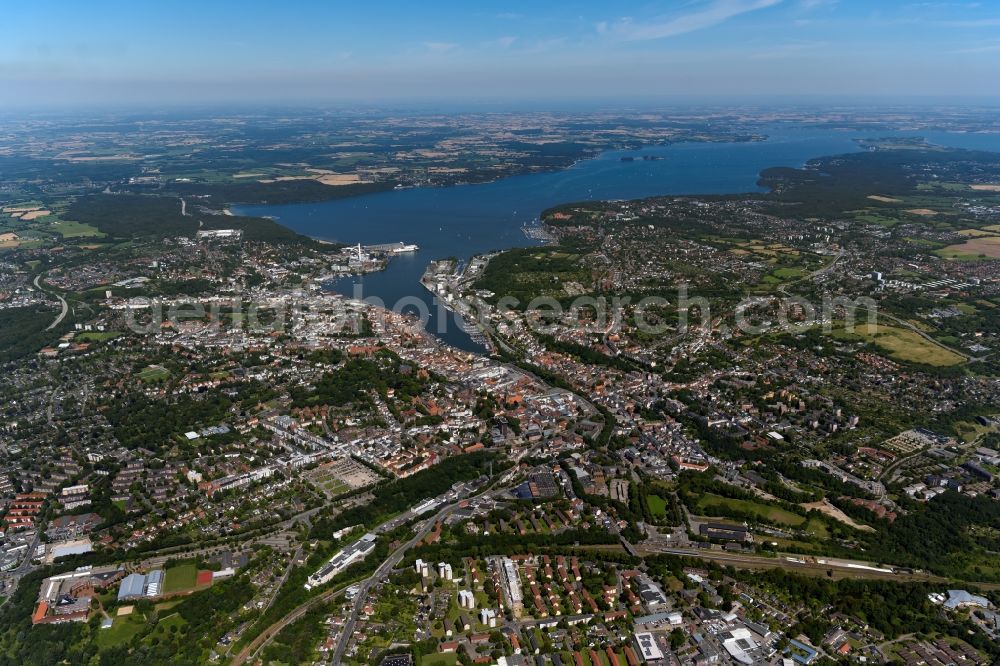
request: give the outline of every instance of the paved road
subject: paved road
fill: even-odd
[[[58,298],[61,304],[61,312],[52,323],[48,326],[46,330],[50,330],[58,326],[68,313],[68,305],[63,296],[55,292],[42,287],[40,283],[41,273],[35,277],[34,282],[35,287],[44,292],[52,294]]]
[[[275,587],[274,593],[266,606],[262,610],[262,614],[266,613],[268,609],[272,606],[280,591],[286,582],[290,574],[294,568],[296,562],[301,555],[302,551],[301,545],[296,548],[281,579]]]
[[[966,361],[975,360],[981,360],[981,358],[975,358],[965,352],[953,348],[935,339],[928,334],[909,322],[887,313],[880,312],[879,315],[889,319],[906,328],[916,333],[921,337],[934,345],[949,351],[961,357]]]
[[[39,529],[25,552],[24,558],[16,568],[2,574],[9,587],[8,595],[3,598],[0,602],[1,607],[13,596],[13,592],[18,588],[22,577],[36,568],[32,563],[32,559],[36,549],[41,542],[42,531]]]
[[[975,357],[963,351],[955,349],[935,339],[924,331],[905,320],[899,318],[891,314],[879,311],[878,315],[886,318],[914,332],[927,341],[935,345],[958,355],[967,361],[983,360],[981,357]],[[801,282],[832,271],[840,260],[845,255],[845,251],[841,250],[831,263],[826,266],[803,277],[787,283],[781,286],[778,290],[787,295],[791,295],[787,290],[788,287]]]
[[[377,584],[381,583],[399,563],[407,551],[425,538],[437,521],[442,519],[458,508],[461,502],[472,497],[458,500],[442,508],[437,514],[424,520],[423,526],[415,536],[391,554],[376,570],[370,577],[360,583],[359,590],[333,655],[333,664],[340,664],[348,642],[369,591]],[[231,660],[232,666],[237,666],[252,658],[279,633],[282,629],[301,617],[309,610],[343,593],[347,587],[331,589],[303,603],[266,629]],[[484,489],[479,495],[488,494],[488,489]]]
[[[245,663],[249,659],[253,657],[275,636],[284,628],[301,617],[315,606],[323,604],[341,594],[347,589],[344,587],[331,589],[297,607],[277,622],[271,625],[234,657],[231,663],[234,666]]]
[[[453,503],[444,507],[431,518],[425,520],[423,526],[416,535],[392,553],[369,578],[362,582],[356,597],[349,616],[339,637],[336,648],[332,653],[332,664],[341,664],[359,614],[365,603],[370,590],[377,585],[382,583],[403,558],[406,552],[424,539],[438,521],[442,520],[458,508],[463,500],[458,500]]]
[[[230,542],[222,542],[190,551],[186,550],[191,544],[178,545],[143,553],[140,560],[144,566],[156,566],[172,558],[188,558],[218,550],[235,550],[256,544],[263,543],[270,545],[275,545],[273,538],[277,535],[285,534],[299,520],[307,521],[323,507],[318,507],[297,514],[279,523],[269,526],[266,532],[241,540]]]

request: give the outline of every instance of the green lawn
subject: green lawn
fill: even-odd
[[[845,340],[870,342],[884,351],[891,357],[898,360],[935,366],[950,366],[962,363],[964,358],[955,353],[929,341],[910,329],[880,325],[873,331],[866,325],[857,325],[851,333],[842,329],[833,331],[831,335],[836,338]]]
[[[77,334],[74,339],[78,342],[103,342],[118,337],[122,333],[115,331],[90,331]]]
[[[146,383],[167,380],[170,376],[169,371],[160,366],[151,365],[140,372],[137,376],[139,380]]]
[[[713,508],[720,507],[726,507],[755,515],[760,518],[794,527],[798,527],[806,523],[807,518],[776,506],[753,501],[727,498],[707,492],[699,498],[697,504],[699,512],[706,516],[713,516]]]
[[[428,655],[421,658],[420,661],[420,666],[454,666],[457,662],[457,654],[453,653],[442,653],[440,654]]]
[[[121,644],[127,642],[142,631],[145,625],[145,618],[141,614],[134,612],[130,615],[118,617],[114,617],[112,626],[107,629],[100,629],[96,635],[96,639],[99,647],[106,648]]]
[[[954,424],[954,428],[959,434],[963,441],[970,443],[974,441],[982,435],[994,431],[996,428],[992,426],[988,427],[973,421],[959,421]]]
[[[175,612],[159,619],[158,625],[163,627],[165,631],[169,631],[171,626],[177,626],[179,631],[186,623],[179,613]]]
[[[337,495],[347,491],[351,488],[346,484],[337,480],[332,480],[323,484],[324,490],[331,495]]]
[[[808,273],[805,269],[796,267],[785,267],[783,268],[779,268],[773,271],[773,275],[782,280],[787,280],[800,278],[808,274]]]
[[[166,594],[188,590],[195,588],[197,577],[197,567],[192,563],[174,566],[166,570],[165,575],[165,581],[163,585],[163,592]]]
[[[61,234],[65,238],[85,238],[89,237],[102,238],[107,236],[96,228],[90,225],[72,221],[61,220],[56,222],[52,225],[52,229]]]
[[[666,500],[660,496],[651,494],[647,496],[647,502],[651,515],[655,518],[662,519],[666,517]]]
[[[829,531],[826,524],[822,520],[815,518],[810,518],[804,529],[808,532],[820,538],[829,538]]]

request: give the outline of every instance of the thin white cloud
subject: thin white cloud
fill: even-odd
[[[556,37],[554,38],[544,39],[536,41],[530,44],[524,44],[522,48],[515,50],[519,55],[526,55],[542,53],[555,49],[566,44],[568,40],[564,37]]]
[[[741,56],[748,59],[777,59],[795,56],[795,57],[830,46],[828,42],[820,41],[795,41],[781,44],[777,44],[758,51],[748,51]]]
[[[602,34],[609,34],[626,41],[652,40],[675,36],[711,27],[743,14],[767,8],[779,4],[783,0],[715,0],[701,9],[687,14],[641,23],[636,22],[628,16],[612,24],[602,22],[597,24],[597,31]]]
[[[504,36],[492,41],[491,43],[496,46],[503,48],[509,48],[518,38],[514,36]]]
[[[808,11],[822,7],[832,6],[837,4],[840,0],[800,0],[800,4],[801,8]]]
[[[994,43],[975,47],[964,48],[951,51],[952,53],[959,54],[972,54],[991,53],[1000,52],[1000,43]]]
[[[946,27],[965,28],[974,28],[995,27],[1000,26],[1000,18],[982,18],[980,19],[957,20],[949,21],[940,21],[939,24]]]
[[[433,53],[446,53],[455,49],[458,45],[454,43],[444,42],[423,42],[424,48]]]

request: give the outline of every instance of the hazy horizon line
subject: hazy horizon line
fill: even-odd
[[[733,110],[743,105],[745,112],[792,110],[833,112],[855,110],[880,111],[961,108],[967,111],[984,110],[1000,107],[1000,94],[968,95],[829,95],[807,94],[769,95],[672,95],[621,97],[585,96],[570,98],[525,97],[520,99],[463,97],[305,98],[276,101],[268,99],[239,99],[202,102],[163,100],[140,101],[12,103],[8,100],[0,100],[0,114],[14,115],[51,113],[59,115],[84,112],[145,112],[296,111],[407,110],[461,112],[466,111],[523,112],[567,111],[614,112],[618,113],[655,111],[674,112],[697,109]]]

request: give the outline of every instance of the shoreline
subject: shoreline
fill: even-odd
[[[444,184],[430,185],[405,185],[398,183],[393,187],[381,191],[355,194],[319,200],[307,200],[288,202],[278,204],[234,202],[227,203],[222,214],[256,217],[269,217],[248,215],[239,209],[245,207],[259,207],[292,206],[320,204],[332,201],[360,199],[365,197],[380,196],[412,190],[445,190],[453,188],[492,184],[522,177],[563,172],[571,170],[581,164],[599,159],[604,155],[615,152],[636,153],[646,150],[686,144],[698,145],[707,144],[742,144],[765,143],[773,138],[768,134],[762,134],[743,140],[719,141],[697,140],[667,141],[645,144],[637,148],[609,148],[597,151],[593,156],[578,157],[567,165],[536,169],[528,169],[518,172],[477,181],[462,181]],[[312,240],[323,240],[311,235]]]

